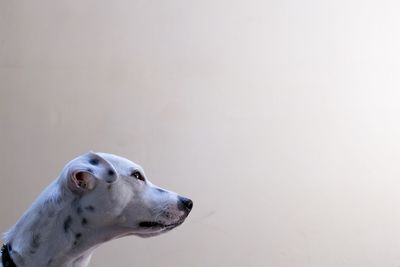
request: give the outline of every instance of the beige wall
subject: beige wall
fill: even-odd
[[[152,182],[192,197],[195,202],[193,213],[183,226],[169,234],[152,239],[127,238],[109,243],[96,250],[92,266],[118,266],[172,266],[209,267],[232,266],[312,267],[361,266],[365,267],[400,266],[400,30],[400,6],[397,1],[340,0],[228,1],[143,1],[22,1],[0,0],[0,232],[11,226],[45,186],[53,179],[68,160],[91,149],[123,155],[143,165]]]

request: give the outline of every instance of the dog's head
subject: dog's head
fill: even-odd
[[[192,201],[173,192],[165,190],[154,185],[148,180],[142,168],[138,165],[124,158],[111,154],[90,152],[73,160],[67,164],[62,173],[63,186],[74,196],[71,205],[82,218],[82,224],[89,224],[93,227],[101,227],[118,228],[121,236],[131,234],[143,237],[154,236],[168,231],[182,224],[190,212],[193,205]]]

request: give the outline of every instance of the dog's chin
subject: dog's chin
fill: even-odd
[[[158,232],[146,233],[136,233],[133,235],[143,238],[148,238],[157,236],[162,234],[168,232],[168,230],[162,230]]]

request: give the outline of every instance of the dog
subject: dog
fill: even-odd
[[[4,234],[4,242],[0,267],[83,267],[88,266],[93,250],[101,244],[114,239],[132,235],[143,237],[150,237],[165,233],[182,224],[190,212],[193,206],[192,200],[163,189],[152,184],[147,178],[141,166],[122,157],[106,153],[89,152],[72,160],[65,166],[56,180],[51,183],[11,229]]]

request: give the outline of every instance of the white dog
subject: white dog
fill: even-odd
[[[149,237],[164,233],[182,224],[194,205],[191,200],[155,186],[148,180],[140,166],[124,158],[111,154],[90,152],[73,160],[66,165],[57,179],[51,184],[45,190],[19,220],[4,236],[5,242],[2,249],[2,259],[0,267],[20,266],[33,267],[83,267],[88,265],[93,251],[99,245],[110,240],[129,235],[136,235],[142,237]]]

